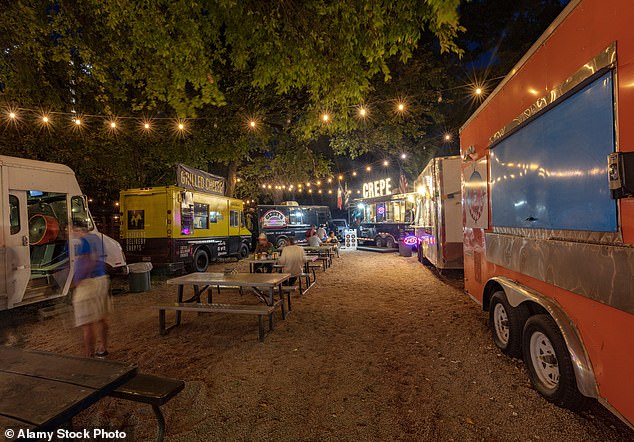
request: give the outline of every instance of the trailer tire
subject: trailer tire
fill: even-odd
[[[243,243],[240,248],[239,253],[239,255],[240,259],[244,259],[248,257],[250,252],[249,253],[249,249],[247,245]]]
[[[206,272],[208,268],[210,260],[208,253],[202,248],[198,248],[195,252],[193,256],[193,261],[191,267],[192,270],[196,272]]]
[[[523,328],[530,314],[525,305],[521,304],[517,307],[513,307],[509,304],[504,291],[501,290],[494,293],[491,298],[489,306],[489,322],[493,340],[497,347],[505,354],[511,357],[520,359],[522,356],[522,338]]]
[[[386,247],[391,249],[395,247],[396,243],[394,238],[390,236],[386,238]]]
[[[384,247],[383,240],[381,237],[376,237],[375,240],[375,244],[377,248],[381,248]]]
[[[541,314],[530,317],[524,326],[522,342],[524,359],[531,382],[535,389],[550,402],[558,406],[577,411],[585,409],[592,403],[592,399],[582,395],[577,388],[576,380],[570,355],[564,339],[555,321],[549,315]]]

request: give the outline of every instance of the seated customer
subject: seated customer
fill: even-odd
[[[331,231],[330,234],[324,243],[336,245],[340,242],[339,241],[334,231]]]
[[[318,237],[316,233],[315,232],[308,240],[308,245],[311,247],[317,247],[321,246],[322,242],[320,238]]]
[[[261,233],[258,237],[258,242],[256,246],[255,255],[265,253],[271,255],[273,251],[273,243],[269,242],[265,233]],[[255,272],[260,273],[265,273],[263,272],[271,273],[273,268],[272,264],[255,264],[254,267]]]
[[[289,244],[282,250],[282,254],[279,260],[279,264],[283,265],[283,273],[289,273],[292,275],[287,284],[290,285],[294,285],[298,277],[300,277],[304,268],[306,257],[304,249],[296,244],[296,239],[292,236],[289,240]]]

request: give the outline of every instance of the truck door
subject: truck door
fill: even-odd
[[[30,279],[31,271],[29,243],[29,229],[27,205],[27,197],[25,191],[9,191],[9,233],[6,237],[6,253],[5,270],[8,301],[7,308],[12,308],[14,304],[22,301],[28,284]]]

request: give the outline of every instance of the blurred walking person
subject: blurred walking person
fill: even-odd
[[[107,275],[104,261],[105,255],[101,238],[88,231],[88,223],[84,221],[73,221],[73,234],[78,241],[76,251],[73,281],[74,288],[73,297],[73,306],[76,326],[81,327],[84,345],[84,352],[87,357],[104,357],[108,355],[107,346],[107,338],[108,330],[107,317],[112,309],[112,301],[109,294],[109,279]]]

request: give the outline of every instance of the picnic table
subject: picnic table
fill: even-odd
[[[50,431],[68,422],[76,415],[109,394],[135,376],[137,371],[136,365],[113,361],[63,355],[52,353],[26,350],[12,347],[0,347],[0,434],[6,436],[5,430],[13,430],[16,438],[19,430]]]
[[[263,341],[264,335],[262,320],[263,315],[269,315],[269,330],[273,329],[272,315],[274,308],[281,303],[282,313],[282,318],[285,319],[285,310],[283,300],[276,302],[273,295],[278,288],[281,298],[283,295],[282,284],[292,276],[288,273],[214,273],[198,272],[167,280],[167,285],[174,285],[178,287],[176,304],[172,304],[156,306],[159,310],[159,323],[161,335],[166,333],[170,329],[181,324],[181,311],[195,311],[201,313],[222,313],[259,315],[259,322],[260,340]],[[264,306],[224,304],[212,304],[212,291],[214,287],[221,288],[239,288],[241,294],[243,289],[247,289],[252,292],[263,302]],[[176,319],[173,325],[166,327],[165,320],[165,310],[176,310]],[[184,300],[185,286],[193,286],[194,294],[189,299]],[[203,304],[200,297],[207,291],[207,303]],[[289,312],[291,308],[290,297],[288,297]]]
[[[330,267],[332,263],[332,259],[336,249],[336,245],[324,244],[320,246],[303,246],[304,250],[308,252],[313,252],[317,254],[322,258],[325,258],[324,263],[324,271],[328,267]]]

